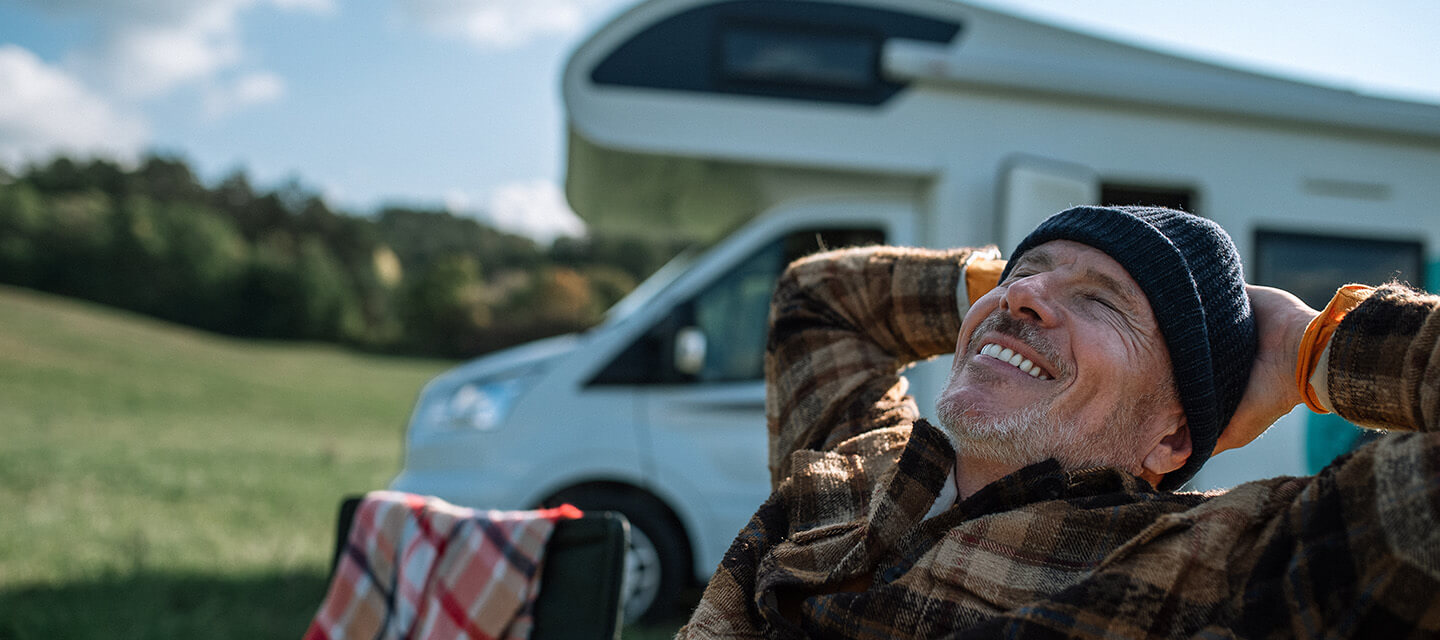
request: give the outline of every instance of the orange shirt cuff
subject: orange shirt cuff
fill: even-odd
[[[1349,312],[1370,296],[1374,289],[1366,285],[1350,284],[1340,288],[1325,309],[1308,324],[1300,345],[1295,376],[1296,383],[1307,407],[1318,413],[1331,413],[1321,403],[1315,390],[1309,382],[1330,340],[1339,324]]]
[[[970,261],[967,265],[965,271],[965,279],[967,295],[969,304],[973,306],[978,299],[997,286],[1006,263],[1003,259],[980,258]]]

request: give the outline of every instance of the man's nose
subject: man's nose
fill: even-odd
[[[1057,314],[1051,303],[1052,297],[1052,290],[1056,283],[1050,273],[1040,273],[1016,280],[1009,285],[1001,301],[1001,308],[1015,318],[1028,321],[1040,326],[1049,326],[1057,320]]]

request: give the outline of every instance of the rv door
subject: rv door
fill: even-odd
[[[1094,171],[1082,165],[1033,156],[1017,155],[1009,158],[1002,166],[997,192],[999,196],[997,226],[1000,249],[1008,255],[1030,231],[1051,214],[1074,206],[1098,204],[1100,195],[1099,181]]]

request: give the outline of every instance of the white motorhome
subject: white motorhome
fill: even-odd
[[[559,501],[624,511],[635,528],[629,615],[665,604],[683,584],[708,578],[734,536],[768,493],[761,371],[766,305],[774,280],[788,259],[817,247],[872,242],[943,247],[994,243],[1007,250],[1047,214],[1071,205],[1145,203],[1183,208],[1221,223],[1236,240],[1251,280],[1286,287],[1318,306],[1345,280],[1374,281],[1396,277],[1435,288],[1440,228],[1440,107],[1359,95],[1154,52],[947,0],[647,0],[600,28],[573,53],[562,79],[570,138],[567,191],[572,207],[594,227],[713,240],[709,249],[677,258],[613,309],[601,327],[480,357],[435,379],[423,390],[407,433],[404,469],[391,486],[477,506],[521,508]],[[1252,478],[1314,472],[1342,448],[1349,428],[1298,411],[1247,449],[1218,456],[1194,480],[1196,489],[1226,486]],[[920,406],[929,408],[950,364],[943,358],[908,373]]]

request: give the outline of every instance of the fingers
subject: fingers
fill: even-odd
[[[1300,342],[1309,323],[1318,313],[1289,292],[1271,287],[1247,285],[1256,325],[1258,348],[1249,381],[1237,411],[1217,441],[1216,452],[1244,446],[1260,435],[1273,423],[1303,401],[1294,379],[1298,358]]]

